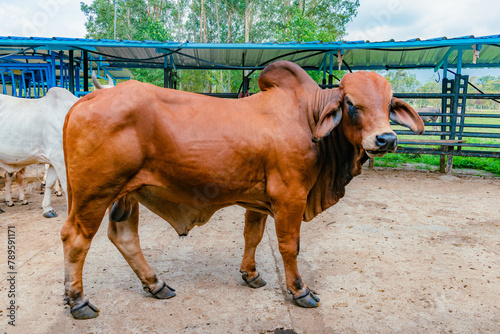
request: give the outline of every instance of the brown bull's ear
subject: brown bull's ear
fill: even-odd
[[[409,105],[403,101],[397,98],[393,98],[390,109],[389,117],[393,122],[411,129],[415,134],[422,134],[424,131],[424,124],[422,120],[416,111]]]
[[[340,122],[342,117],[341,100],[338,95],[335,99],[331,100],[319,114],[319,120],[313,132],[313,141],[318,141],[328,135]]]

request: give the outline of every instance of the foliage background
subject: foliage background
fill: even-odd
[[[130,40],[181,41],[220,43],[266,42],[271,41],[281,42],[290,41],[335,41],[344,38],[346,24],[356,15],[360,0],[169,0],[115,0],[95,0],[90,4],[81,3],[81,9],[86,16],[87,38],[98,38],[113,39],[115,34],[114,27],[115,4],[116,6],[116,38]],[[237,92],[242,80],[242,71],[194,71],[184,70],[177,73],[180,80],[179,89],[197,92]],[[152,83],[163,87],[163,70],[149,69],[134,69],[133,73],[136,80]],[[251,91],[258,91],[256,80],[258,73],[253,73],[251,77]],[[320,75],[312,73],[313,78],[320,79]]]

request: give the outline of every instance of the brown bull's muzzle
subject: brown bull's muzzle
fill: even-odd
[[[365,139],[364,139],[362,144],[368,156],[371,158],[384,156],[386,153],[395,151],[397,147],[398,142],[398,138],[394,132],[390,131],[391,132],[376,133],[371,135]]]

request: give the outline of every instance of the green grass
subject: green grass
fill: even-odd
[[[439,168],[440,159],[440,155],[399,154],[395,153],[391,153],[382,158],[375,158],[375,166],[396,168],[401,167],[405,164],[412,164],[415,168],[420,169],[434,170]],[[465,157],[455,156],[453,159],[453,169],[473,169],[486,171],[492,173],[500,178],[500,159],[494,158],[487,158]]]
[[[405,164],[411,164],[416,168],[434,170],[439,168],[440,155],[400,154],[394,154],[389,154],[382,158],[375,158],[375,165],[384,167],[401,167]],[[484,158],[455,156],[453,159],[453,169],[472,169],[490,172],[497,176],[500,176],[500,159],[496,158]],[[500,118],[466,117],[465,124],[479,124],[500,125]],[[468,137],[464,132],[464,138],[468,143],[485,144],[500,144],[500,139],[491,138]],[[500,133],[500,128],[482,128],[468,127],[463,129],[466,132],[485,133],[496,134]],[[400,141],[406,139],[419,139],[438,140],[441,136],[429,136],[424,134],[423,136],[407,135],[402,135],[398,136]],[[465,146],[461,149],[471,151],[494,151],[498,152],[499,148],[490,148]],[[499,110],[468,110],[467,114],[488,114],[499,115]],[[398,126],[394,126],[394,130],[406,130],[405,128]],[[439,146],[421,146],[430,149],[439,148]],[[426,125],[426,131],[433,131],[432,126]],[[413,145],[409,147],[419,147]]]

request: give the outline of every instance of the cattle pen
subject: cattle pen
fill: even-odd
[[[442,76],[442,92],[420,94],[395,92],[394,96],[409,100],[434,100],[440,102],[440,111],[430,114],[438,117],[427,124],[425,137],[416,137],[393,123],[400,138],[399,154],[437,154],[441,159],[441,171],[448,174],[367,168],[347,186],[346,196],[333,208],[301,226],[300,268],[304,278],[321,300],[320,308],[302,309],[295,306],[288,292],[273,219],[269,218],[257,256],[261,273],[269,283],[260,289],[247,288],[238,270],[244,249],[243,228],[244,209],[236,206],[224,208],[216,213],[207,225],[181,237],[162,219],[141,205],[140,231],[144,254],[159,275],[165,276],[176,290],[176,298],[165,300],[152,299],[142,289],[133,272],[106,236],[106,225],[98,231],[84,268],[86,293],[102,310],[101,317],[92,320],[75,321],[63,301],[64,264],[60,230],[66,218],[66,198],[56,198],[53,205],[61,215],[49,221],[41,217],[38,208],[42,196],[35,191],[29,197],[31,205],[8,208],[0,216],[0,227],[6,232],[4,241],[15,242],[15,266],[1,281],[1,330],[12,311],[5,307],[10,291],[15,291],[15,321],[18,332],[63,333],[267,333],[286,334],[323,333],[437,333],[496,333],[500,327],[500,244],[498,236],[500,209],[500,179],[459,174],[451,175],[454,156],[500,158],[500,111],[472,111],[467,109],[467,100],[500,99],[500,94],[473,93],[464,69],[500,67],[500,35],[445,39],[375,42],[222,44],[57,38],[0,37],[0,81],[2,93],[25,98],[41,98],[51,87],[62,87],[81,97],[92,91],[92,72],[104,79],[109,74],[116,82],[132,78],[131,68],[163,69],[165,88],[179,89],[176,72],[183,70],[209,69],[242,71],[239,92],[206,94],[227,98],[244,98],[256,73],[271,62],[282,59],[292,61],[309,71],[318,71],[323,89],[336,87],[335,70],[351,71],[432,68]],[[0,264],[4,268],[11,264],[5,255]],[[0,197],[5,194],[0,179]]]
[[[365,70],[432,69],[442,77],[441,92],[429,93],[405,93],[395,92],[394,96],[406,99],[440,100],[440,111],[428,116],[437,116],[437,120],[427,124],[426,132],[422,138],[414,138],[408,131],[396,130],[402,137],[397,153],[432,154],[441,156],[440,172],[452,173],[453,156],[500,158],[500,109],[489,112],[478,112],[467,110],[466,102],[487,99],[499,102],[500,93],[484,93],[469,83],[469,76],[463,73],[463,69],[500,68],[500,35],[478,37],[468,36],[453,38],[444,37],[422,40],[371,42],[367,41],[263,43],[230,44],[179,42],[165,41],[161,42],[149,41],[24,37],[0,36],[0,77],[3,93],[27,98],[43,96],[48,89],[55,86],[65,87],[76,95],[81,96],[89,92],[89,77],[94,70],[101,79],[109,75],[115,80],[129,79],[132,75],[130,68],[164,69],[164,87],[176,89],[178,85],[176,72],[180,70],[241,70],[241,84],[238,92],[206,94],[234,99],[248,94],[252,74],[275,60],[288,60],[296,63],[307,70],[322,73],[322,88],[335,87],[334,70],[354,71]]]

